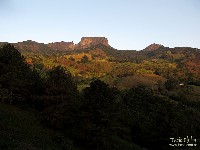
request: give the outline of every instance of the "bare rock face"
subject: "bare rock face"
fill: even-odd
[[[62,42],[57,42],[49,43],[48,46],[52,49],[56,51],[72,50],[74,49],[74,44],[72,40],[72,42],[68,42],[60,41]]]
[[[160,44],[155,44],[155,43],[150,45],[143,50],[148,51],[153,51],[158,49],[162,47],[164,47],[164,46]]]
[[[103,37],[82,37],[80,42],[75,46],[75,49],[82,49],[86,48],[100,44],[102,44],[108,46],[109,46],[107,38]]]

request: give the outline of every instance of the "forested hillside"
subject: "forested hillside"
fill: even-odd
[[[48,49],[42,44],[25,43],[21,43],[22,50],[18,45],[4,44],[0,49],[0,145],[0,149],[12,149],[16,150],[21,149],[55,149],[78,150],[135,150],[146,149],[153,150],[157,149],[164,150],[181,148],[179,147],[170,147],[169,144],[173,144],[169,138],[183,138],[192,136],[196,141],[197,146],[191,147],[193,149],[199,149],[200,137],[200,50],[193,48],[169,48],[162,46],[152,45],[141,51],[121,50],[117,50],[108,45],[102,44],[96,39],[98,44],[94,45],[89,42],[89,47],[71,50],[59,51]],[[184,145],[181,149],[190,149]],[[33,49],[29,49],[30,44]]]
[[[27,63],[38,72],[41,76],[45,78],[46,71],[56,66],[61,66],[69,70],[72,75],[77,80],[79,89],[81,89],[89,85],[93,78],[97,78],[112,86],[122,89],[130,88],[134,86],[142,85],[156,89],[163,87],[167,80],[167,84],[175,84],[173,87],[181,83],[192,85],[199,85],[200,77],[200,50],[195,48],[183,47],[168,48],[158,44],[152,44],[141,51],[127,50],[117,50],[108,45],[107,41],[103,38],[83,38],[81,42],[75,45],[73,49],[68,48],[69,42],[60,42],[48,44],[44,44],[31,41],[27,41],[13,44],[23,55]],[[1,43],[2,46],[5,43]]]

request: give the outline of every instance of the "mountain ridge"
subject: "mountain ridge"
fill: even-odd
[[[53,42],[46,44],[44,43],[40,43],[35,41],[30,40],[14,43],[10,43],[12,44],[21,50],[26,50],[39,51],[40,49],[40,48],[53,50],[56,51],[68,51],[82,49],[88,48],[92,46],[99,45],[97,44],[102,44],[109,47],[111,46],[108,43],[108,39],[104,37],[82,37],[79,43],[75,44],[72,40],[72,42],[67,42],[63,41],[59,42]],[[4,45],[5,44],[10,42],[1,42],[0,45]]]
[[[60,46],[55,47],[58,49],[52,48],[54,45],[49,49],[48,44],[39,43],[30,40],[13,44],[21,53],[25,58],[27,63],[31,65],[34,68],[38,68],[40,71],[42,67],[43,68],[49,69],[55,66],[63,66],[69,69],[72,74],[77,77],[88,78],[99,77],[106,78],[113,77],[113,73],[115,75],[117,80],[123,78],[126,82],[126,80],[133,79],[129,76],[134,76],[142,74],[148,74],[148,76],[153,76],[158,79],[158,75],[168,79],[175,76],[179,78],[183,81],[187,78],[193,78],[189,81],[196,83],[199,78],[200,80],[200,50],[196,48],[184,47],[177,47],[173,48],[165,47],[159,44],[154,44],[149,46],[146,50],[144,49],[139,51],[133,50],[119,50],[115,49],[109,45],[107,39],[102,39],[94,38],[91,43],[91,39],[86,38],[86,40],[82,38],[82,41],[78,43],[77,49],[65,50],[62,51],[62,48],[69,45],[77,45],[72,42],[56,42]],[[116,84],[118,83],[112,80],[111,84]],[[146,79],[149,80],[149,77]]]
[[[73,41],[69,42],[64,41],[56,42],[51,42],[46,44],[31,40],[28,40],[20,42],[15,43],[5,42],[0,42],[0,46],[4,45],[9,43],[15,46],[21,51],[30,51],[30,50],[34,52],[34,51],[37,52],[46,50],[47,51],[64,51],[62,52],[69,51],[85,49],[101,44],[110,48],[111,48],[115,49],[111,46],[110,45],[108,39],[105,37],[82,37],[80,41],[81,42],[75,43]],[[181,47],[181,46],[169,48],[170,47],[165,47],[164,45],[155,43],[152,43],[145,48],[140,50],[135,50],[138,51],[143,51],[150,52],[167,48],[172,49],[187,48],[194,48],[192,47]],[[125,51],[131,51],[129,50],[122,50]],[[199,48],[195,48],[193,49],[197,49]]]

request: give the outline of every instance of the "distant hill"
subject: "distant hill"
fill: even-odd
[[[29,58],[29,57],[42,55],[47,56],[63,56],[67,54],[87,53],[91,54],[93,58],[100,59],[105,59],[109,61],[116,62],[114,61],[121,62],[130,62],[139,63],[144,60],[155,59],[163,59],[172,62],[180,62],[184,63],[188,62],[195,63],[199,63],[200,57],[200,50],[196,48],[184,47],[177,47],[173,48],[165,47],[160,44],[152,44],[140,51],[130,50],[119,50],[115,49],[109,45],[107,38],[103,37],[83,37],[79,43],[75,44],[73,42],[63,42],[65,41],[57,42],[53,42],[48,44],[40,43],[33,41],[29,40],[21,42],[16,43],[12,43],[25,57]],[[0,46],[4,45],[7,42],[0,42]]]
[[[155,43],[150,45],[143,50],[147,51],[151,51],[156,50],[160,48],[163,48],[164,46],[160,44],[155,44]]]
[[[79,43],[75,44],[74,45],[73,41],[71,42],[63,42],[65,41],[58,42],[54,42],[46,44],[42,43],[40,43],[30,40],[25,41],[16,43],[10,43],[12,44],[18,48],[22,53],[27,52],[31,52],[36,53],[34,52],[41,53],[45,53],[62,52],[74,50],[89,48],[89,47],[94,46],[100,44],[102,44],[109,47],[111,46],[108,43],[108,42],[107,38],[103,37],[83,37]],[[0,45],[6,44],[8,42],[1,42]]]
[[[177,78],[177,80],[183,81],[187,80],[187,82],[194,83],[199,82],[200,78],[200,50],[196,48],[186,47],[178,47],[172,48],[166,47],[160,44],[152,44],[148,46],[142,50],[138,51],[134,50],[118,50],[109,45],[109,41],[104,37],[83,37],[79,43],[75,44],[73,42],[55,42],[47,44],[35,42],[30,40],[16,43],[12,43],[25,57],[27,62],[31,65],[37,68],[38,66],[40,71],[42,66],[49,69],[51,67],[60,65],[65,67],[75,76],[88,79],[92,79],[94,77],[102,78],[106,81],[116,86],[122,83],[127,87],[128,80],[141,83],[155,83],[162,79],[162,85],[168,78]],[[138,80],[139,76],[143,78],[142,81]],[[136,85],[136,83],[128,83],[131,85]],[[1,42],[0,46],[6,43],[5,42]],[[124,87],[121,84],[120,87]],[[83,62],[83,57],[85,59]],[[89,63],[82,63],[87,62]]]
[[[56,51],[60,51],[73,50],[74,48],[74,44],[72,40],[72,42],[68,42],[60,41],[62,42],[58,42],[48,43],[47,46],[51,49]]]
[[[109,45],[109,42],[107,38],[103,37],[82,37],[80,42],[76,44],[75,45],[73,41],[71,42],[63,42],[65,41],[48,43],[49,44],[40,43],[30,40],[25,41],[16,43],[10,43],[12,44],[23,54],[27,55],[32,54],[44,54],[48,55],[55,54],[61,54],[70,52],[74,51],[75,52],[81,52],[89,50],[93,50],[96,49],[104,51],[106,54],[119,60],[119,59],[123,61],[139,61],[144,59],[153,58],[157,58],[166,57],[172,54],[185,53],[190,54],[188,53],[193,53],[197,56],[199,54],[199,50],[197,48],[183,47],[179,47],[171,48],[162,46],[164,45],[154,43],[148,46],[142,50],[141,51],[129,50],[119,50],[115,49]],[[8,42],[0,42],[0,46],[1,46]]]

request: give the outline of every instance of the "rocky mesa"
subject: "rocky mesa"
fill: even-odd
[[[105,46],[110,46],[108,43],[108,39],[104,37],[82,37],[80,42],[79,43],[75,45],[75,49],[82,49],[86,48],[100,44],[107,45]]]
[[[82,37],[80,42],[76,44],[74,44],[72,40],[72,42],[63,42],[65,41],[57,42],[49,43],[48,46],[49,47],[54,50],[58,51],[71,50],[83,49],[88,48],[92,46],[99,45],[97,44],[102,44],[106,46],[111,46],[108,43],[108,39],[104,37]]]

